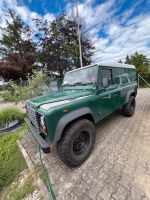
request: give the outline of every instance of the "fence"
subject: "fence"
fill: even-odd
[[[142,75],[138,74],[138,87],[150,87],[150,73]]]

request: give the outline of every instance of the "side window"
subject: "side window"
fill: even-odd
[[[128,83],[129,82],[128,79],[127,74],[126,76],[122,76],[121,79],[121,83],[124,84]]]
[[[114,85],[118,85],[122,84],[122,75],[123,77],[126,73],[124,68],[122,68],[114,67],[112,70],[113,83]]]
[[[132,82],[136,81],[136,73],[135,69],[127,69],[127,71],[130,81]]]
[[[110,69],[106,69],[102,68],[101,70],[102,84],[103,86],[103,80],[106,79],[108,80],[108,85],[112,85],[112,70]]]

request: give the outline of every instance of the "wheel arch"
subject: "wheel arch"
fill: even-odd
[[[127,92],[126,101],[125,103],[128,103],[130,96],[132,96],[136,97],[136,93],[134,89],[132,89]]]
[[[136,97],[136,93],[134,92],[133,92],[129,95],[132,96]]]
[[[93,122],[93,123],[95,122],[91,111],[89,108],[80,108],[82,109],[78,109],[67,114],[62,117],[58,122],[56,128],[54,140],[56,142],[60,140],[63,133],[69,125],[75,121],[76,121],[80,119],[87,119]]]

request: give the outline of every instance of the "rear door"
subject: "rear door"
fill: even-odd
[[[126,73],[124,68],[119,68],[115,67],[112,69],[113,85],[115,86],[114,97],[114,103],[115,109],[116,109],[122,106],[125,102],[126,95],[128,87],[127,89],[127,87],[129,82],[128,81],[128,75]]]

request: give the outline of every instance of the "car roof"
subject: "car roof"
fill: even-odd
[[[83,69],[84,69],[95,66],[110,67],[127,68],[134,69],[135,69],[135,66],[134,65],[119,63],[95,63],[97,64],[92,64],[84,67],[75,69],[67,72],[68,73],[75,71],[77,71]]]

